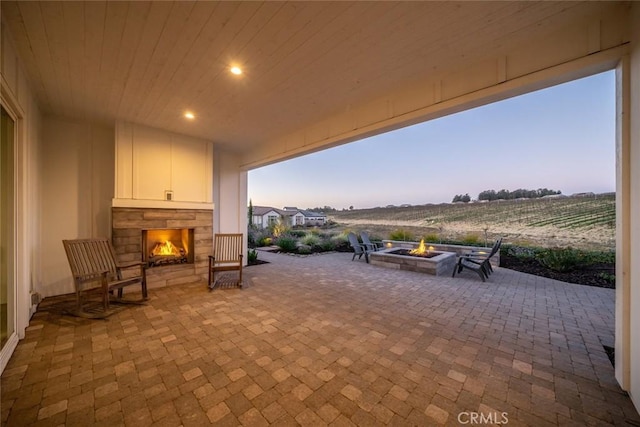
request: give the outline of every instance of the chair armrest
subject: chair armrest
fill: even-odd
[[[118,280],[123,280],[123,271],[126,270],[131,272],[127,274],[135,274],[142,277],[144,282],[146,279],[146,270],[148,267],[148,263],[141,261],[132,261],[128,262],[120,263],[116,264],[117,272],[116,271]],[[134,268],[140,268],[135,273],[132,269]]]
[[[485,259],[489,258],[489,253],[477,253],[472,252],[468,253],[460,255],[461,258],[465,258],[470,259],[470,258],[477,259]]]
[[[474,249],[467,253],[467,254],[478,255],[488,255],[492,252],[491,251],[481,250],[476,250]]]
[[[145,267],[147,267],[148,264],[146,262],[140,261],[133,261],[129,262],[123,263],[118,263],[117,266],[119,268],[128,268],[140,266]]]

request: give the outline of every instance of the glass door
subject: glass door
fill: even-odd
[[[15,205],[14,190],[15,186],[14,161],[15,122],[2,106],[1,111],[0,136],[1,143],[0,148],[0,350],[4,353],[7,342],[15,332],[15,267],[14,242],[15,220],[14,209]]]

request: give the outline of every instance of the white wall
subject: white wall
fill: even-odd
[[[17,163],[16,167],[17,181],[17,232],[16,241],[17,319],[16,330],[18,337],[23,338],[30,316],[30,292],[32,287],[40,282],[41,265],[37,255],[39,247],[39,223],[41,208],[39,201],[40,190],[39,186],[40,158],[38,139],[40,135],[40,112],[21,62],[14,49],[12,41],[4,25],[0,27],[1,35],[0,58],[1,97],[3,105],[17,115],[18,120],[16,124],[18,133],[16,144]]]
[[[113,197],[114,167],[114,128],[57,118],[48,117],[43,120],[43,135],[41,144],[42,156],[42,193],[41,202],[43,214],[41,224],[41,248],[42,278],[38,291],[44,296],[50,296],[73,292],[74,288],[67,259],[62,246],[62,239],[98,237],[111,237],[111,201]]]

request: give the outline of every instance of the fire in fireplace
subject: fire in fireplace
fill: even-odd
[[[193,248],[193,237],[194,229],[185,229],[154,229],[142,230],[142,239],[143,243],[144,259],[150,267],[190,263],[194,263]]]

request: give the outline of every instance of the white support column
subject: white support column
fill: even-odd
[[[630,230],[631,223],[630,204],[631,200],[630,187],[631,166],[630,151],[630,88],[629,57],[625,56],[616,67],[616,290],[615,305],[615,369],[616,379],[624,390],[629,390],[630,374],[629,342],[630,338],[630,270],[632,266],[630,260],[631,235]]]
[[[247,216],[248,203],[247,172],[240,168],[240,158],[234,154],[217,151],[214,156],[214,177],[213,190],[214,210],[213,233],[235,233],[242,232],[245,236],[245,253],[246,251],[246,237],[248,221]]]
[[[629,386],[628,391],[637,409],[640,409],[640,4],[634,3],[631,7],[631,50],[629,68],[629,158],[630,166],[629,189],[629,221],[630,225],[629,272],[629,325]],[[616,312],[616,317],[621,313]]]

